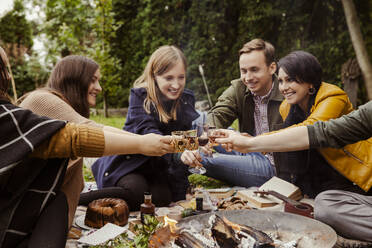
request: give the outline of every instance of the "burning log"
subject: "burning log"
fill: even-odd
[[[177,238],[176,237],[175,244],[177,245],[184,248],[204,248],[205,246],[202,242],[195,238],[190,233],[186,232],[181,232]]]
[[[174,237],[171,232],[169,226],[165,226],[157,230],[151,237],[149,241],[149,248],[156,248],[169,247],[169,244]]]
[[[217,215],[210,215],[207,226],[203,225],[199,226],[197,220],[196,223],[189,222],[187,227],[185,226],[178,227],[175,225],[177,221],[165,217],[165,226],[157,230],[152,236],[149,243],[149,248],[169,248],[173,247],[188,248],[216,248],[214,247],[227,248],[233,247],[242,248],[296,248],[299,240],[293,240],[289,242],[282,242],[274,237],[272,238],[267,234],[252,227],[231,222],[224,217],[222,218]]]
[[[248,236],[247,235],[255,240],[257,244],[256,246],[259,247],[275,247],[271,244],[274,242],[270,236],[263,232],[252,227],[247,226],[234,223],[228,220],[224,217],[223,220],[227,225],[231,226],[234,230],[238,231],[237,233],[239,238],[245,238]]]
[[[225,223],[222,218],[217,215],[214,215],[215,219],[212,225],[212,229],[211,229],[213,236],[220,247],[223,248],[236,247],[240,244],[240,240],[235,236],[235,232],[233,228]]]
[[[156,231],[151,237],[149,241],[149,248],[167,248],[171,246],[169,245],[173,239],[178,235],[178,230],[175,225],[176,225],[177,221],[169,218],[166,215],[164,218],[165,226],[157,230]]]

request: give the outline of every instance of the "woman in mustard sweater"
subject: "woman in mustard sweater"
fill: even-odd
[[[36,90],[22,97],[20,101],[20,107],[26,108],[39,115],[46,116],[50,118],[68,121],[79,124],[87,124],[93,126],[100,127],[113,132],[123,132],[119,129],[103,125],[95,122],[89,119],[90,113],[90,107],[96,106],[96,97],[102,90],[99,81],[101,77],[99,66],[95,61],[84,56],[70,55],[63,58],[54,66],[45,88]],[[77,206],[79,202],[80,194],[84,187],[83,168],[83,158],[70,159],[65,176],[61,189],[66,195],[69,207],[69,227],[71,227]],[[126,132],[129,136],[134,134]]]

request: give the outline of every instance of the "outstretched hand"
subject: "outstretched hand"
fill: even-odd
[[[247,143],[246,145],[247,140],[251,138],[250,134],[244,133],[239,133],[235,131],[231,130],[221,129],[217,131],[219,132],[218,133],[221,138],[217,138],[216,141],[218,143],[227,151],[229,152],[233,150],[235,150],[241,152],[248,152],[247,149]]]
[[[185,164],[192,167],[200,167],[204,166],[200,163],[202,160],[202,159],[200,155],[198,150],[188,151],[190,150],[185,150],[182,154],[180,160]]]
[[[161,156],[168,153],[173,153],[174,149],[171,143],[172,141],[172,137],[170,136],[163,136],[156,134],[150,133],[152,134],[148,134],[140,136],[141,139],[143,139],[141,143],[141,154],[143,154],[149,156]]]

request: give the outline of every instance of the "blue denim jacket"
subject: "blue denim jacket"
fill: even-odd
[[[126,122],[124,128],[124,130],[134,133],[141,134],[156,133],[162,135],[170,135],[172,131],[179,130],[186,130],[191,129],[192,123],[199,115],[194,108],[195,100],[193,92],[191,90],[185,89],[181,97],[181,103],[177,112],[177,121],[172,120],[167,123],[160,122],[158,115],[155,109],[152,109],[151,113],[147,114],[142,106],[147,94],[147,90],[144,88],[132,88],[130,93],[129,106]],[[136,169],[145,163],[149,163],[160,158],[154,157],[137,154],[132,155],[119,155],[103,157],[97,160],[92,166],[92,170],[99,189],[106,187],[110,187],[115,186],[117,182],[120,178]],[[169,167],[167,173],[179,175],[176,171],[176,166],[180,166],[180,162],[178,156],[175,154],[167,154],[161,157],[168,162]]]

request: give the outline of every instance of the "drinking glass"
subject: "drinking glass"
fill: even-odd
[[[218,132],[217,134],[217,130],[215,126],[210,126],[209,125],[208,130],[209,146],[211,147],[216,146],[220,145],[219,144],[215,142],[215,139],[219,137]]]
[[[196,133],[198,142],[199,149],[199,153],[203,153],[202,148],[203,147],[208,144],[209,141],[208,136],[208,125],[204,124],[201,124],[197,125]],[[194,174],[204,174],[206,171],[207,170],[203,167],[189,167],[189,172],[193,173]]]
[[[176,153],[181,152],[183,152],[186,148],[187,141],[184,136],[184,131],[173,131],[172,133],[171,131],[172,139],[172,144]]]
[[[187,140],[186,147],[187,150],[197,150],[199,145],[198,143],[197,130],[189,130],[184,132],[184,136],[186,139]]]

